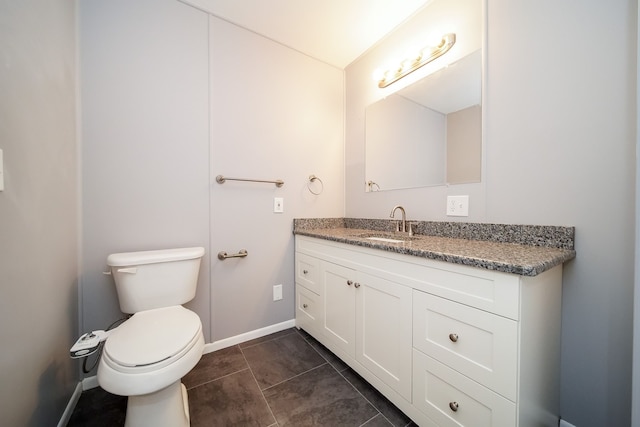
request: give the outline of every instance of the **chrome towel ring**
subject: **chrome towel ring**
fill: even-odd
[[[321,179],[315,175],[314,176],[313,174],[309,176],[309,182],[307,183],[307,187],[310,192],[315,195],[320,195],[323,191],[324,187],[323,183]],[[320,183],[320,189],[316,191],[312,188],[313,186],[312,184],[317,181]]]

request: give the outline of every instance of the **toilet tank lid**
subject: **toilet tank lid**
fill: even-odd
[[[203,247],[192,247],[188,248],[184,248],[144,251],[110,254],[107,259],[107,264],[114,267],[125,266],[140,265],[156,263],[186,260],[200,258],[204,255],[205,251]]]

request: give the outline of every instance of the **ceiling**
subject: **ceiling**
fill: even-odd
[[[432,0],[230,0],[179,0],[225,20],[250,30],[336,67],[343,69],[378,41]]]

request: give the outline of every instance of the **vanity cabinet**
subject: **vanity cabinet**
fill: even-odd
[[[466,426],[483,427],[516,425],[517,355],[517,321],[499,316],[420,291],[414,291],[413,308],[414,323],[413,328],[413,341],[414,405],[442,426]]]
[[[412,390],[411,349],[412,297],[410,288],[325,259],[310,257],[302,253],[297,253],[296,269],[297,289],[296,325],[305,330],[344,359],[354,360],[406,399],[410,401]]]
[[[296,325],[305,330],[341,358],[421,426],[525,427],[532,426],[557,426],[559,409],[560,312],[562,267],[558,266],[533,277],[520,276],[298,235],[296,239]]]
[[[295,292],[296,310],[296,325],[314,336],[322,333],[322,324],[323,300],[320,296],[321,290],[318,278],[320,259],[308,256],[302,253],[296,253],[295,262],[296,294]]]
[[[412,292],[411,288],[366,273],[360,270],[331,262],[321,261],[320,273],[324,303],[322,332],[328,347],[353,359],[410,402],[412,390],[411,373],[411,356]]]

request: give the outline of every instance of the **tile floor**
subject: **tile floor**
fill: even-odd
[[[340,360],[305,332],[293,328],[284,331],[204,355],[198,365],[182,379],[188,391],[192,427],[209,426],[244,426],[285,427],[320,426],[341,427],[416,426],[410,419]],[[67,426],[123,426],[126,408],[126,398],[110,394],[97,387],[83,393]]]

